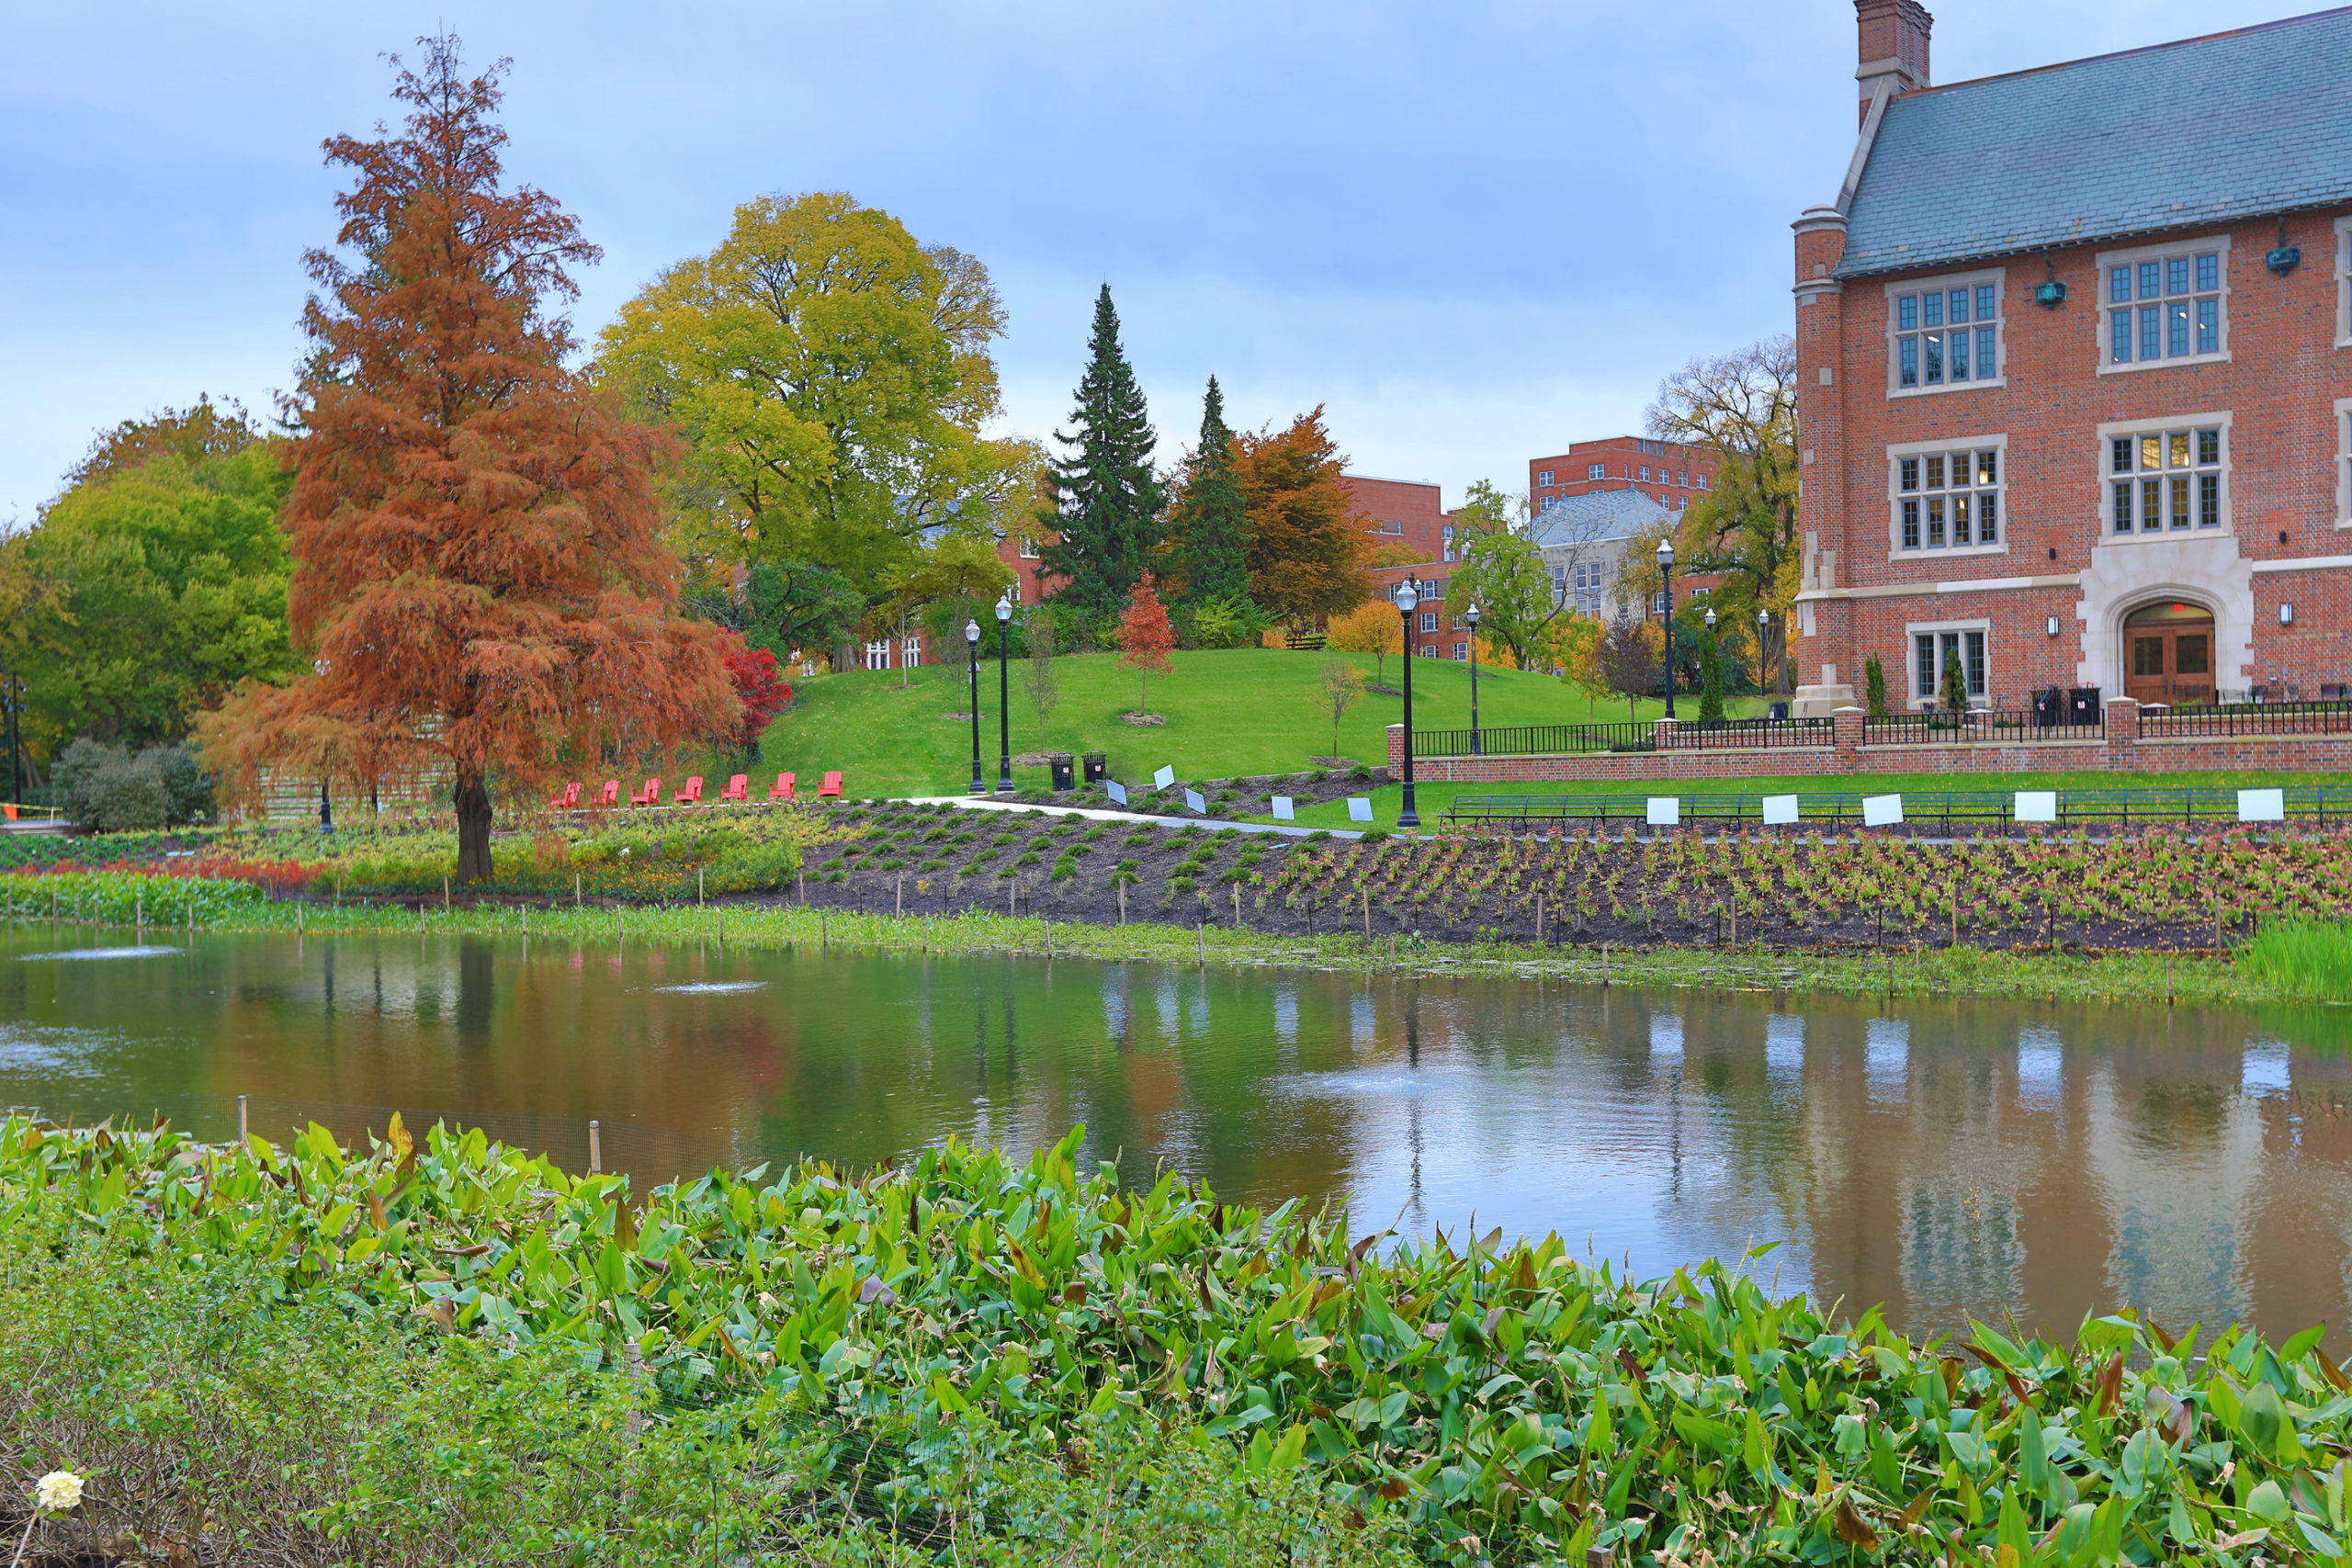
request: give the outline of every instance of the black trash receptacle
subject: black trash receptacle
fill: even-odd
[[[1786,721],[1790,715],[1790,704],[1785,701],[1775,701],[1770,704],[1769,710],[1769,717],[1770,721]]]
[[[1048,757],[1051,777],[1051,789],[1057,793],[1069,791],[1074,787],[1075,777],[1074,760],[1070,753],[1051,753]]]
[[[2102,710],[2101,689],[2097,687],[2076,687],[2069,689],[2068,699],[2069,722],[2077,725],[2096,724],[2099,721]]]
[[[1088,784],[1101,784],[1107,779],[1107,754],[1101,751],[1090,751],[1083,754],[1083,779]]]

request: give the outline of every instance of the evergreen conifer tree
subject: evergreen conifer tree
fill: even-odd
[[[1074,434],[1056,434],[1070,453],[1051,464],[1058,507],[1044,520],[1060,537],[1041,550],[1043,571],[1069,580],[1062,595],[1096,619],[1120,614],[1159,543],[1163,493],[1150,459],[1157,441],[1142,393],[1119,342],[1117,317],[1107,284],[1099,292],[1090,345],[1090,364],[1078,389]]]
[[[1867,656],[1865,667],[1866,716],[1875,718],[1889,717],[1887,690],[1883,669],[1876,653]]]
[[[1193,455],[1170,523],[1164,574],[1175,581],[1177,603],[1186,606],[1246,598],[1250,588],[1247,551],[1250,532],[1244,498],[1236,474],[1231,431],[1225,422],[1222,392],[1213,376],[1207,383],[1199,443]]]

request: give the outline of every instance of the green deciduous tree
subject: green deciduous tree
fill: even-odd
[[[1168,529],[1162,560],[1162,580],[1172,584],[1171,599],[1186,609],[1214,601],[1245,599],[1250,590],[1249,521],[1235,468],[1232,433],[1225,423],[1222,393],[1214,376],[1208,382],[1198,444],[1187,457]]]
[[[1509,495],[1489,480],[1480,479],[1472,482],[1464,499],[1448,516],[1454,530],[1455,544],[1459,551],[1479,537],[1498,534],[1525,520],[1527,509],[1524,498]]]
[[[1157,438],[1148,420],[1147,402],[1120,344],[1118,318],[1106,283],[1098,294],[1090,343],[1090,361],[1077,391],[1071,434],[1056,434],[1068,454],[1050,465],[1055,502],[1042,524],[1059,536],[1041,548],[1042,570],[1069,580],[1060,595],[1097,618],[1119,614],[1160,543],[1163,491],[1151,462]]]
[[[1480,610],[1479,636],[1483,641],[1508,650],[1514,664],[1523,670],[1551,663],[1550,634],[1564,607],[1555,601],[1550,571],[1538,548],[1524,534],[1507,527],[1474,535],[1450,580],[1444,604],[1449,615],[1460,617],[1474,602]]]

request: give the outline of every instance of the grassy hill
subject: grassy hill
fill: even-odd
[[[1137,705],[1137,677],[1111,653],[1069,656],[1055,660],[1061,695],[1042,735],[1016,660],[1010,674],[1013,752],[1104,750],[1114,777],[1132,783],[1170,763],[1181,778],[1265,773],[1307,769],[1312,756],[1337,753],[1377,765],[1385,759],[1385,728],[1402,719],[1402,697],[1366,693],[1340,724],[1336,753],[1329,709],[1317,707],[1317,684],[1324,654],[1270,649],[1176,651],[1173,675],[1150,680],[1149,710],[1167,717],[1165,726],[1130,727],[1117,717]],[[969,787],[970,723],[944,716],[967,709],[966,671],[946,665],[909,671],[854,671],[797,683],[797,701],[767,731],[754,786],[763,789],[779,769],[790,768],[811,785],[823,771],[840,769],[855,794],[946,794]],[[1622,699],[1590,709],[1581,696],[1555,678],[1482,666],[1478,676],[1481,726],[1622,721],[1632,716]],[[1469,719],[1469,666],[1449,660],[1421,660],[1414,667],[1416,722],[1421,729],[1467,726]],[[995,779],[998,752],[998,671],[990,660],[981,671],[982,753],[988,779]],[[1043,768],[1015,768],[1016,781],[1042,782]],[[1398,659],[1385,666],[1389,682],[1401,682]],[[1655,717],[1660,704],[1641,703],[1638,717]],[[1731,709],[1743,714],[1758,706],[1752,699]],[[1369,683],[1374,661],[1358,659]]]

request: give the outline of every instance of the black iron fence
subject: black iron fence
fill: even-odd
[[[1414,731],[1413,744],[1416,757],[1439,757],[1577,754],[1653,750],[1653,726],[1646,722],[1573,725],[1498,727]]]
[[[1671,750],[1775,749],[1831,746],[1834,737],[1834,720],[1824,717],[1798,719],[1747,719],[1679,723],[1673,729],[1663,732],[1662,748]]]
[[[1973,709],[1963,714],[1924,712],[1872,716],[1864,721],[1863,744],[2100,742],[2106,737],[2103,713],[2076,721],[2064,708],[2025,710]]]
[[[1958,791],[1903,794],[1904,827],[1914,832],[1948,835],[2005,832],[2021,826],[2063,831],[2098,826],[2119,829],[2177,826],[2225,827],[2239,821],[2237,790],[2186,787],[2174,789],[2057,790],[2054,822],[2018,822],[2016,795],[2006,791]],[[1646,795],[1545,794],[1458,795],[1442,816],[1448,825],[1504,827],[1524,830],[1585,826],[1605,829],[1646,824],[1651,796]],[[1681,795],[1677,802],[1679,824],[1730,831],[1766,826],[1763,799],[1756,795]],[[1801,793],[1796,822],[1778,825],[1786,832],[1846,832],[1864,824],[1864,798],[1883,793]],[[2321,825],[2352,823],[2352,788],[2309,785],[2281,790],[2285,817]]]
[[[2352,701],[2329,701],[2217,705],[2210,706],[2143,707],[2139,716],[2139,734],[2143,738],[2227,738],[2326,734],[2352,734]]]

